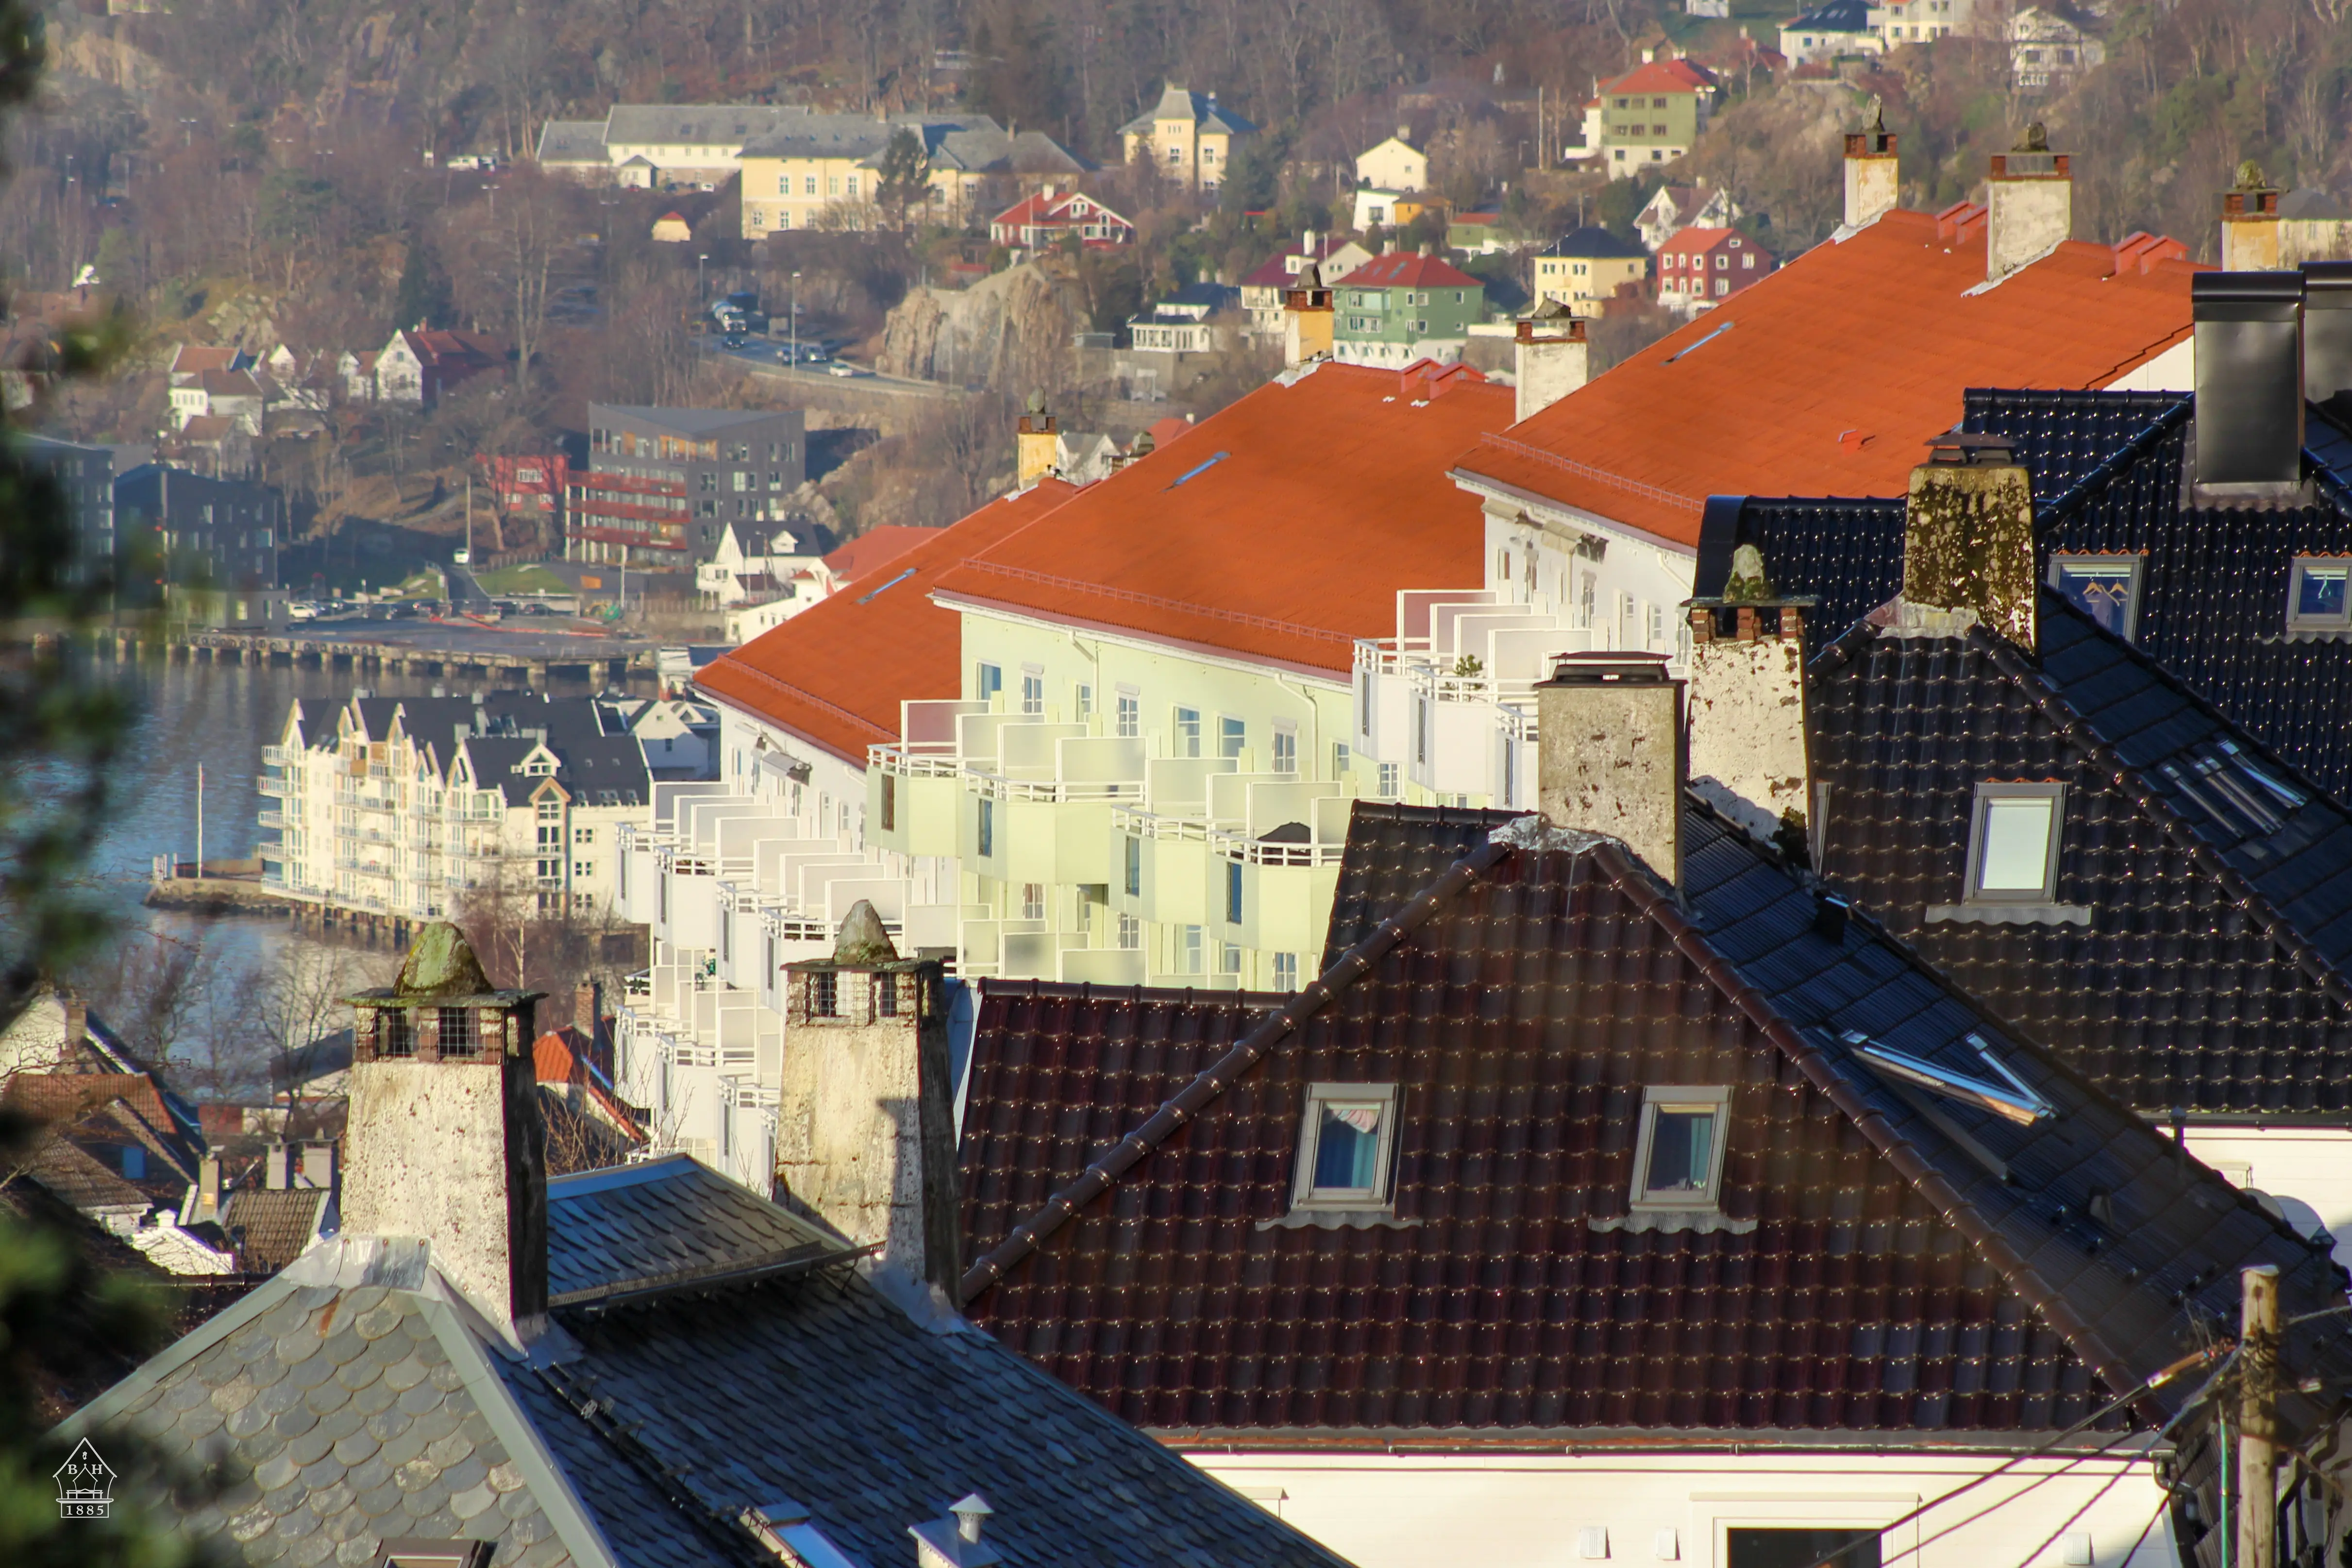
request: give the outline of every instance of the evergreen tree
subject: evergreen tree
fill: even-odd
[[[439,267],[428,242],[420,235],[412,235],[407,244],[403,270],[397,285],[394,306],[394,327],[403,330],[417,327],[446,328],[456,317],[450,280]]]

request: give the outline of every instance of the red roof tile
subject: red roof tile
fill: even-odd
[[[824,557],[825,564],[844,585],[901,556],[919,544],[937,536],[939,531],[906,525],[881,525],[867,531]]]
[[[1080,493],[1060,479],[1047,479],[1020,494],[990,503],[898,557],[898,566],[913,574],[882,592],[837,594],[713,662],[696,678],[704,694],[782,727],[846,761],[863,765],[867,746],[898,739],[902,700],[953,700],[959,693],[960,619],[954,612],[934,605],[927,595],[942,574]]]
[[[1148,429],[1156,448],[1163,448],[1175,440],[1190,433],[1195,426],[1189,417],[1171,416],[1154,422]]]
[[[1601,84],[1598,90],[1603,97],[1614,93],[1688,93],[1714,86],[1714,74],[1693,61],[1679,58],[1645,63],[1622,78]]]
[[[1371,259],[1345,277],[1348,287],[1445,287],[1461,288],[1483,286],[1482,280],[1460,270],[1440,258],[1412,252],[1393,252]]]
[[[1265,385],[1192,429],[1177,449],[1166,443],[1041,520],[942,575],[936,587],[943,598],[993,603],[1330,671],[1350,668],[1353,639],[1391,630],[1399,588],[1482,580],[1483,531],[1476,500],[1447,478],[1444,459],[1483,432],[1500,430],[1512,417],[1512,394],[1460,370],[1433,384],[1433,376],[1328,363],[1292,384]]]
[[[1704,499],[1712,494],[1901,496],[1928,438],[1958,423],[1969,386],[2060,389],[2105,386],[2189,336],[2189,265],[2166,258],[2117,269],[2113,247],[2075,241],[1987,289],[1983,226],[1897,209],[1842,242],[1820,246],[1503,436],[1489,437],[1458,461],[1466,476],[1555,500],[1687,545],[1696,542]],[[1705,439],[1693,438],[1692,409],[1708,410]]]

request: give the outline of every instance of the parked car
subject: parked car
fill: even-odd
[[[854,377],[862,374],[858,369],[844,362],[835,361],[824,366],[827,374],[837,377]]]
[[[320,615],[320,607],[317,604],[307,601],[293,601],[288,605],[288,616],[290,620],[313,620]]]
[[[533,601],[524,605],[524,614],[529,616],[552,616],[554,612],[548,604],[541,601]]]

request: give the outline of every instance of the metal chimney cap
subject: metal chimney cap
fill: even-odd
[[[978,1542],[981,1538],[983,1523],[995,1511],[978,1492],[971,1492],[950,1507],[948,1511],[957,1519],[959,1534],[967,1542]]]
[[[2352,261],[2308,261],[2302,266],[2301,274],[2305,309],[2352,310]]]
[[[1667,683],[1667,654],[1609,650],[1586,650],[1556,654],[1552,685],[1653,685]]]
[[[2289,320],[2303,300],[2305,277],[2299,272],[2266,271],[2202,272],[2191,278],[2192,314],[2196,320]]]

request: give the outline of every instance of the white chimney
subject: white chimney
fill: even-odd
[[[1546,300],[1517,324],[1514,346],[1515,421],[1522,421],[1581,388],[1589,378],[1589,345],[1586,321],[1556,300]]]
[[[1781,839],[1791,827],[1800,837],[1807,831],[1811,807],[1803,639],[1803,605],[1777,598],[1766,578],[1760,555],[1752,544],[1737,547],[1723,597],[1691,601],[1687,754],[1692,788],[1759,840]]]
[[[393,987],[353,994],[355,1037],[348,1102],[341,1210],[345,1236],[419,1238],[429,1243],[434,1268],[493,1323],[512,1334],[546,1312],[548,1289],[544,1129],[532,1057],[534,993],[495,991],[458,928],[435,921],[419,933]]]
[[[1856,230],[1872,223],[1898,204],[1898,163],[1895,135],[1884,128],[1883,112],[1874,102],[1874,123],[1861,132],[1846,134],[1843,162],[1844,198],[1844,225]]]
[[[1995,282],[2045,256],[2071,236],[2072,219],[2070,157],[2049,152],[2044,127],[2037,121],[2030,126],[2015,151],[1991,157],[1988,207],[1988,282]]]
[[[1552,679],[1538,685],[1538,804],[1544,816],[1556,826],[1604,835],[1621,841],[1667,885],[1679,887],[1681,877],[1681,821],[1686,766],[1683,736],[1683,682],[1668,677],[1664,654],[1600,651],[1560,655]]]
[[[787,964],[786,1038],[775,1147],[777,1185],[856,1244],[881,1244],[881,1262],[908,1280],[954,1289],[959,1278],[958,1202],[943,972],[937,961],[900,959],[872,905],[861,899],[843,922],[832,957]]]

